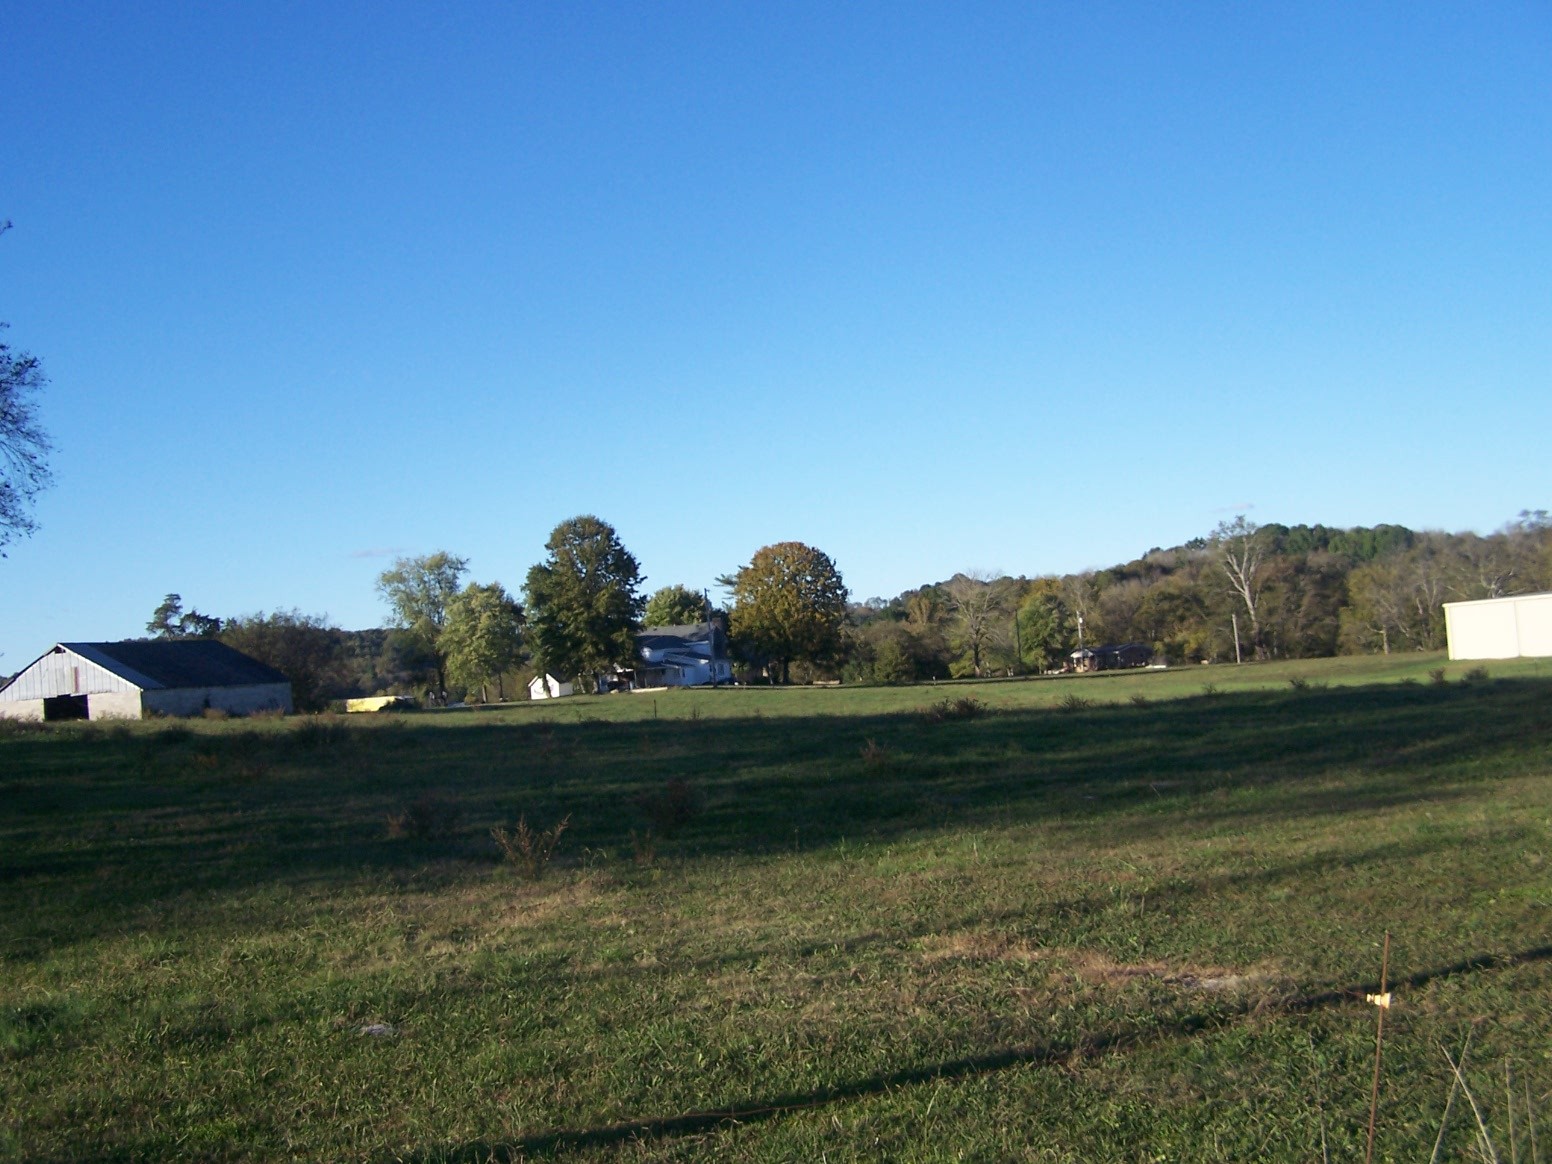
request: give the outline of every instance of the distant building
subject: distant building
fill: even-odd
[[[1539,593],[1443,604],[1450,658],[1462,660],[1552,656],[1552,593]]]
[[[1145,667],[1150,663],[1154,653],[1152,647],[1145,643],[1130,643],[1075,650],[1070,655],[1072,670],[1083,672]]]
[[[0,717],[31,720],[103,719],[112,718],[137,719],[156,714],[178,716],[197,715],[210,708],[241,716],[260,710],[293,711],[291,684],[284,674],[214,639],[57,644],[0,688]]]
[[[721,626],[713,622],[649,628],[636,634],[637,665],[634,671],[637,687],[694,686],[713,685],[732,682],[732,664],[728,657],[726,636]]]
[[[564,682],[547,672],[535,676],[528,684],[530,699],[536,700],[573,695],[574,688],[572,682]]]

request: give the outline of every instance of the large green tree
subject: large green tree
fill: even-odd
[[[324,616],[311,616],[294,609],[248,615],[226,620],[221,627],[219,637],[222,642],[282,672],[291,682],[295,707],[302,711],[322,711],[330,699],[344,694],[348,684],[343,633]]]
[[[848,591],[837,568],[826,554],[800,542],[785,542],[763,547],[734,577],[731,628],[733,638],[744,650],[774,664],[782,684],[789,681],[790,663],[796,659],[819,663],[834,657],[841,647]]]
[[[449,602],[441,643],[447,659],[448,673],[453,682],[466,688],[480,687],[482,700],[488,702],[487,686],[493,679],[497,686],[499,699],[505,700],[504,673],[518,667],[522,658],[523,610],[498,582],[489,585],[469,584]]]
[[[184,611],[180,594],[169,592],[155,610],[146,627],[147,631],[156,638],[165,639],[215,636],[222,630],[222,623],[219,618],[205,615],[193,609]]]
[[[627,551],[613,527],[593,515],[582,515],[557,524],[546,543],[547,559],[529,570],[525,586],[530,647],[538,667],[564,680],[595,680],[616,664],[628,664],[634,657],[634,637],[644,605],[640,591],[640,570],[636,559]],[[595,689],[595,684],[582,683],[588,689]]]
[[[439,692],[446,687],[446,657],[441,645],[441,636],[446,621],[448,605],[460,589],[460,579],[467,570],[466,559],[440,551],[429,555],[398,558],[393,566],[379,575],[377,589],[392,611],[394,625],[401,630],[434,660]]]
[[[702,595],[681,585],[676,584],[658,589],[647,601],[642,622],[645,627],[657,627],[685,625],[706,622],[706,603]]]

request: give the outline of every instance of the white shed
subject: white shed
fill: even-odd
[[[563,682],[551,674],[543,673],[534,677],[529,683],[529,698],[535,700],[573,695],[574,688],[572,682]]]
[[[147,714],[196,715],[209,708],[240,715],[262,710],[292,711],[292,687],[284,674],[218,641],[205,639],[56,644],[0,689],[0,718],[35,720],[142,718]]]
[[[1444,609],[1450,658],[1462,660],[1552,656],[1552,593],[1538,593],[1483,600],[1444,603]]]

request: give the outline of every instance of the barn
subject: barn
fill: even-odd
[[[213,639],[57,644],[0,688],[0,718],[35,720],[142,718],[148,715],[188,716],[214,708],[237,716],[263,710],[293,711],[291,685],[282,673]]]
[[[1552,656],[1552,593],[1537,593],[1490,599],[1444,603],[1449,658],[1462,660]]]

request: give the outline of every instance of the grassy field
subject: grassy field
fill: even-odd
[[[905,689],[746,690],[573,699],[476,712],[51,727],[0,734],[0,1155],[29,1160],[278,1159],[1362,1161],[1369,1111],[1382,935],[1390,931],[1395,1004],[1387,1019],[1375,1159],[1430,1161],[1452,1086],[1448,1062],[1471,1037],[1466,1080],[1500,1160],[1552,1160],[1552,676],[1548,661],[1489,664],[1487,678],[1436,657],[1399,656]],[[537,883],[503,861],[489,833],[520,818],[542,828],[569,817],[553,866]],[[1457,1094],[1437,1159],[1480,1159],[1473,1107]],[[968,697],[987,708],[972,719],[929,714],[932,704]]]

